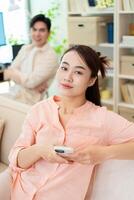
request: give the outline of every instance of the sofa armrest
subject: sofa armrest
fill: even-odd
[[[16,101],[8,98],[6,97],[0,96],[0,116],[5,122],[5,127],[2,136],[0,146],[0,161],[8,165],[8,158],[9,152],[21,132],[23,122],[29,109],[32,107],[30,106]]]
[[[126,160],[109,160],[100,165],[97,169],[94,181],[92,194],[90,200],[120,200],[118,199],[125,200],[130,200],[134,199],[134,191],[133,193],[134,187],[134,161]]]

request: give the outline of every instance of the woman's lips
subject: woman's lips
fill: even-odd
[[[74,87],[70,86],[72,85],[66,84],[61,83],[60,85],[65,88],[70,89]]]

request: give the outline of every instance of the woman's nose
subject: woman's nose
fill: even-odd
[[[67,73],[65,77],[64,76],[64,81],[69,82],[73,82],[73,80],[72,73]]]

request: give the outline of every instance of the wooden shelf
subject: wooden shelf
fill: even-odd
[[[110,48],[108,47],[113,48],[114,46],[114,44],[112,43],[101,43],[97,46],[103,47],[107,47]]]
[[[122,102],[118,103],[118,105],[119,107],[130,108],[134,109],[134,104],[130,104],[123,102]]]
[[[134,80],[134,76],[132,75],[133,76],[120,74],[117,76],[121,79],[125,79]]]
[[[119,45],[120,48],[134,48],[134,44],[130,45],[125,44],[121,43]]]
[[[126,11],[123,10],[119,11],[119,14],[134,14],[134,11]]]
[[[111,9],[106,9],[92,8],[87,9],[89,10],[82,12],[83,11],[74,12],[70,12],[69,10],[68,15],[74,16],[72,15],[76,16],[74,15],[86,16],[99,15],[99,16],[102,15],[113,15],[114,13],[113,7],[112,9],[110,8]]]

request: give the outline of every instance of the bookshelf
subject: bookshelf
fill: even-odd
[[[88,3],[88,0],[79,1],[79,0],[77,2],[77,8],[75,11],[75,0],[68,0],[68,33],[69,45],[78,44],[84,44],[88,45],[92,47],[97,51],[101,52],[103,56],[104,55],[107,55],[111,60],[111,66],[109,71],[107,71],[107,78],[103,80],[99,78],[101,94],[102,98],[102,104],[107,106],[110,110],[115,110],[115,103],[114,105],[115,98],[114,89],[113,89],[115,84],[114,67],[114,51],[115,45],[113,42],[109,42],[107,36],[107,24],[111,22],[114,24],[114,8],[102,9],[96,9],[96,7],[90,7]],[[83,26],[83,30],[78,28],[79,24]],[[82,38],[81,35],[85,35]],[[92,29],[91,31],[90,33],[90,29]],[[92,35],[92,31],[94,31],[93,33]],[[95,36],[96,34],[96,37],[92,37]],[[92,28],[91,26],[92,23]],[[70,27],[72,26],[73,28]]]
[[[92,47],[96,50],[101,52],[103,55],[107,55],[111,60],[111,70],[107,72],[107,78],[102,81],[100,79],[100,87],[101,91],[102,103],[104,105],[130,120],[134,122],[134,61],[134,30],[131,30],[130,34],[130,24],[132,24],[131,27],[134,28],[134,10],[132,5],[126,5],[127,0],[115,0],[114,7],[106,9],[101,9],[94,7],[90,7],[88,4],[88,0],[77,0],[77,10],[75,10],[75,0],[68,0],[68,39],[69,45],[77,44],[81,43],[82,44],[86,44]],[[86,34],[89,33],[87,29],[91,26],[90,21],[91,17],[96,17],[96,21],[92,22],[98,25],[93,27],[94,32],[98,32],[94,29],[102,23],[105,30],[103,30],[99,31],[99,37],[101,37],[101,31],[103,32],[102,38],[93,42],[93,37],[91,42],[86,38]],[[107,33],[107,24],[113,22],[113,27],[114,33],[113,31],[114,38],[113,42],[108,42]],[[77,26],[74,21],[76,20],[78,23],[83,24],[84,17],[86,21],[85,32],[79,32],[79,28],[75,31],[75,26]],[[129,103],[125,101],[124,95],[130,95],[132,99]],[[122,93],[122,84],[124,84],[125,91],[129,90],[127,94]],[[80,41],[81,35],[85,35],[84,36],[85,41]],[[70,27],[70,22],[74,23],[72,25],[74,29],[72,30]],[[73,10],[71,7],[70,2],[73,3]],[[72,38],[70,40],[70,34]],[[72,37],[74,33],[74,38]],[[127,37],[131,35],[132,37]]]
[[[117,13],[117,27],[118,25],[117,37],[117,79],[116,77],[117,83],[117,100],[116,104],[117,108],[117,112],[124,116],[125,114],[127,118],[132,120],[133,122],[134,120],[134,34],[133,30],[130,29],[130,24],[134,24],[134,1],[129,1],[121,0],[116,2],[116,7],[118,8]]]

